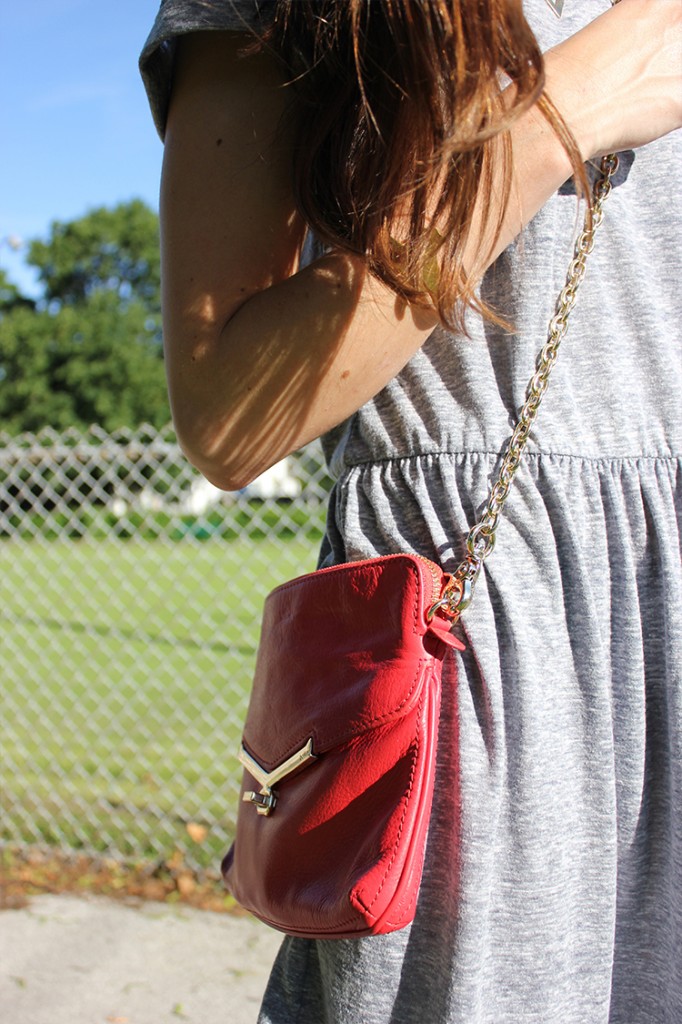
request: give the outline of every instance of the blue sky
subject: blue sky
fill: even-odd
[[[32,277],[23,267],[21,252],[13,253],[7,239],[14,236],[24,240],[45,236],[51,221],[73,219],[94,207],[140,197],[156,209],[162,147],[154,128],[137,69],[137,58],[159,7],[155,0],[0,0],[0,265],[23,290],[35,293]]]

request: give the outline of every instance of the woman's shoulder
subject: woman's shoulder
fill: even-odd
[[[214,31],[228,31],[252,33],[266,27],[274,11],[274,0],[162,0],[157,16],[142,50],[139,65],[157,130],[163,139],[170,95],[175,47],[175,42],[179,36],[193,32]]]

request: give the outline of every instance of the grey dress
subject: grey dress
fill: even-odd
[[[387,936],[344,941],[284,939],[261,1009],[260,1024],[678,1024],[682,1021],[682,576],[680,556],[682,373],[680,350],[682,241],[681,132],[623,158],[564,348],[500,528],[497,544],[463,620],[468,649],[447,663],[437,789],[417,914],[412,927]],[[470,341],[437,329],[399,377],[324,441],[336,482],[323,558],[328,563],[411,549],[452,568],[489,489],[569,261],[577,220],[576,198],[570,186],[560,190],[489,272],[483,285],[484,296],[517,326],[513,338],[472,317]],[[159,130],[163,127],[175,34],[195,28],[237,28],[267,10],[268,3],[166,0],[143,54],[142,66]],[[566,0],[560,21],[544,0],[527,0],[527,14],[544,50],[607,9],[609,0]]]

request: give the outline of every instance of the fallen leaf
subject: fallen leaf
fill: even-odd
[[[171,871],[179,870],[184,865],[184,859],[182,851],[178,849],[176,849],[166,862],[166,867]]]
[[[185,897],[190,895],[196,890],[196,882],[192,875],[188,873],[181,873],[176,879],[177,888],[180,894]]]
[[[205,840],[208,833],[208,830],[206,826],[192,822],[186,823],[186,831],[194,843],[201,843]]]

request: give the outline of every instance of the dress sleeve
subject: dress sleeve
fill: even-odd
[[[190,32],[215,30],[252,32],[265,29],[274,12],[274,0],[162,0],[159,12],[140,56],[139,66],[157,130],[162,140],[164,136],[171,88],[176,37]]]

